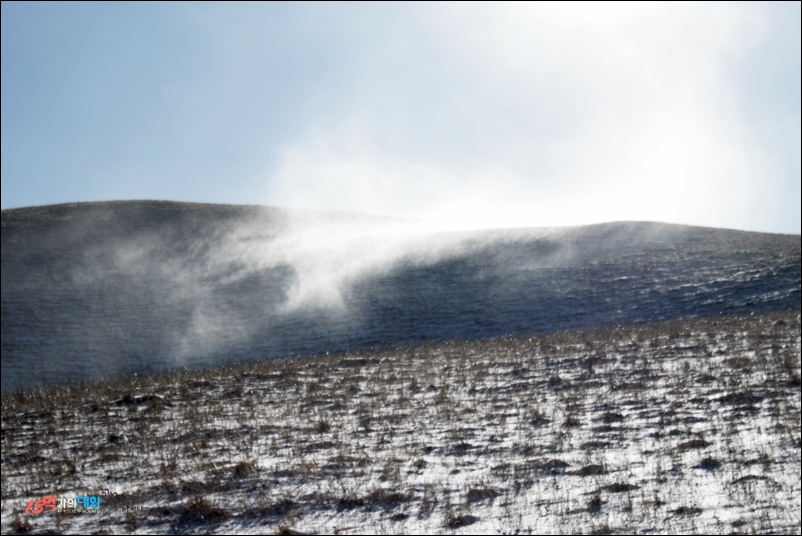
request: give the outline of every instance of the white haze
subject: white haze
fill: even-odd
[[[462,255],[470,254],[499,240],[522,237],[521,233],[491,232],[429,232],[425,224],[419,221],[311,211],[287,211],[277,218],[257,216],[240,220],[235,225],[219,227],[211,239],[182,230],[183,239],[190,241],[189,254],[163,256],[175,243],[158,227],[129,238],[89,247],[84,263],[71,274],[72,283],[80,287],[118,288],[122,281],[128,290],[155,284],[161,293],[154,297],[155,318],[165,319],[164,311],[190,309],[192,318],[186,323],[171,320],[153,330],[151,343],[141,340],[142,347],[167,348],[176,362],[189,364],[206,356],[248,346],[253,338],[264,340],[269,331],[289,317],[315,319],[314,325],[333,334],[347,333],[362,324],[364,312],[348,296],[354,286],[385,276],[401,265],[427,266]],[[281,287],[280,293],[253,294],[237,285],[265,275]],[[541,266],[551,263],[569,261],[573,252],[569,243],[544,258],[509,259],[514,263],[534,263]],[[526,231],[526,238],[556,238],[565,230],[542,228]],[[382,290],[369,284],[374,299],[386,300],[387,296],[375,295]],[[110,263],[95,260],[109,257],[109,247],[112,251]],[[292,274],[284,280],[276,271]],[[106,337],[108,332],[101,329],[97,336]],[[73,228],[73,234],[84,234],[79,228]]]
[[[358,318],[359,311],[345,311],[343,296],[354,281],[390,271],[402,261],[429,263],[466,251],[481,242],[476,235],[433,235],[442,231],[500,228],[569,226],[611,221],[640,220],[766,230],[776,228],[782,215],[775,209],[787,188],[789,170],[759,135],[745,113],[738,68],[749,52],[767,39],[773,13],[760,4],[574,4],[445,4],[326,11],[307,31],[341,25],[350,40],[345,72],[309,97],[297,135],[280,143],[274,157],[254,177],[264,183],[265,204],[401,217],[396,221],[307,222],[291,226],[267,245],[237,240],[223,258],[243,258],[254,270],[281,264],[292,266],[297,277],[284,306],[288,312],[312,307]],[[775,117],[775,130],[799,136],[799,112]],[[250,223],[243,233],[254,233]]]
[[[236,309],[221,310],[218,303],[208,298],[219,288],[258,274],[281,268],[289,269],[293,277],[279,306],[265,297],[264,310],[266,314],[291,315],[316,315],[327,330],[348,329],[361,321],[362,311],[354,310],[345,297],[355,283],[387,274],[403,262],[419,265],[433,264],[485,243],[481,236],[462,233],[435,234],[424,232],[420,224],[414,221],[384,218],[365,218],[354,215],[302,213],[293,215],[281,225],[271,228],[259,219],[243,222],[216,248],[211,251],[199,271],[193,266],[180,266],[170,271],[173,293],[167,300],[193,297],[193,318],[188,330],[174,334],[173,349],[179,359],[218,350],[225,346],[238,345],[258,335],[254,330],[264,328],[250,319],[238,318]],[[141,266],[144,257],[117,266]],[[234,300],[250,298],[233,295]]]
[[[652,220],[711,226],[771,230],[783,216],[777,209],[797,170],[783,168],[784,162],[764,143],[746,117],[738,84],[738,63],[767,37],[769,12],[759,4],[541,4],[417,5],[414,11],[415,30],[407,33],[384,23],[374,30],[385,34],[359,53],[346,90],[334,87],[331,95],[321,94],[311,106],[307,131],[282,144],[277,157],[258,174],[266,183],[265,198],[270,204],[421,218],[432,230],[567,225],[626,220]],[[799,146],[799,111],[775,118],[775,131],[793,135],[788,147]]]

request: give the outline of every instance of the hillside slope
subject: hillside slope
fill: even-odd
[[[472,339],[735,313],[798,309],[800,305],[800,237],[640,222],[615,223],[563,229],[528,229],[423,235],[404,232],[392,220],[333,213],[319,213],[262,207],[135,201],[71,204],[2,211],[2,392],[40,385],[113,376],[117,374],[284,355],[318,353],[450,339]]]

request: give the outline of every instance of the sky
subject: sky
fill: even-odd
[[[145,199],[264,205],[345,211],[412,218],[433,230],[574,225],[623,220],[645,220],[782,233],[801,233],[800,3],[538,3],[534,4],[290,3],[65,3],[2,2],[2,208],[82,201]]]

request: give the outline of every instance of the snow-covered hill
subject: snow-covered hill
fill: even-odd
[[[800,533],[800,237],[652,223],[614,223],[574,228],[428,233],[409,222],[344,214],[162,202],[116,202],[35,207],[2,212],[2,532],[119,533],[637,533]],[[27,512],[45,495],[68,502],[82,496],[104,497],[100,509]],[[231,367],[195,367],[248,360]],[[68,384],[111,376],[104,383]]]
[[[59,205],[2,211],[2,391],[7,392],[32,386],[114,376],[118,374],[295,354],[310,354],[413,344],[433,340],[464,340],[722,314],[797,309],[800,304],[800,237],[640,222],[628,222],[559,229],[525,229],[426,234],[407,222],[380,218],[261,207],[134,201]]]

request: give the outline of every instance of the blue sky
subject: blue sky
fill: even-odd
[[[373,4],[53,3],[2,2],[2,208],[77,201],[151,199],[288,206],[416,217],[436,229],[584,224],[620,220],[650,220],[787,233],[800,233],[800,3],[600,4]]]

